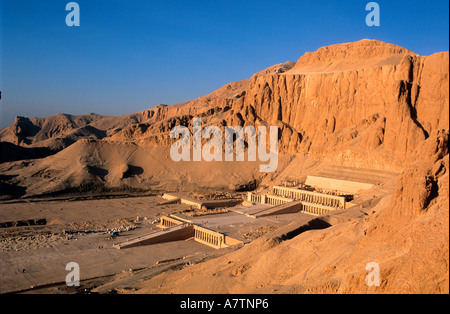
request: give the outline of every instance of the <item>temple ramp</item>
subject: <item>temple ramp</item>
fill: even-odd
[[[268,216],[283,214],[294,213],[300,212],[302,209],[302,201],[293,201],[291,202],[276,206],[253,213],[253,214],[250,215],[256,218],[258,218]]]
[[[165,200],[161,202],[160,201],[159,205],[163,205],[180,203],[198,209],[206,208],[207,209],[212,209],[220,207],[230,207],[235,206],[242,203],[242,199],[230,199],[208,200],[201,200],[179,193],[166,193],[161,197]]]
[[[219,249],[234,245],[241,243],[240,241],[220,233],[195,224],[178,217],[171,216],[171,217],[163,216],[159,227],[164,229],[153,232],[146,235],[128,239],[126,241],[113,245],[114,248],[120,249],[136,247],[160,243],[185,240],[193,238],[195,241],[216,249]]]
[[[350,181],[363,183],[376,185],[381,184],[389,180],[394,179],[398,177],[399,173],[395,172],[372,169],[368,169],[351,167],[340,166],[334,165],[327,165],[316,172],[311,174],[312,176],[321,177],[346,181]]]
[[[251,215],[260,211],[268,209],[274,207],[271,205],[257,203],[253,205],[251,202],[252,205],[248,206],[243,205],[241,206],[236,206],[236,207],[229,209],[232,211],[239,214],[246,215]]]
[[[318,188],[322,189],[327,190],[337,191],[345,193],[357,194],[370,189],[373,187],[373,184],[354,181],[342,180],[325,177],[312,176],[308,176],[306,180],[305,184]]]
[[[115,248],[120,249],[136,247],[160,243],[168,242],[185,240],[194,237],[194,225],[185,223],[177,225],[161,230],[150,233],[146,235],[128,239],[125,241],[114,245]]]

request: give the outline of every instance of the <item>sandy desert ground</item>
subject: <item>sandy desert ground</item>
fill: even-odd
[[[2,266],[2,293],[15,292],[40,293],[45,292],[77,293],[95,288],[105,293],[111,293],[123,285],[120,280],[116,285],[110,282],[120,279],[129,278],[128,286],[138,281],[167,269],[178,268],[210,258],[238,248],[231,248],[220,252],[192,240],[172,242],[122,250],[113,249],[113,244],[123,241],[128,238],[155,231],[159,217],[172,213],[184,213],[192,215],[189,206],[177,204],[173,205],[158,205],[163,199],[157,196],[135,197],[102,197],[79,200],[73,198],[63,200],[3,203],[0,208],[3,223],[0,243]],[[248,242],[277,229],[292,220],[309,221],[311,217],[302,213],[287,215],[278,219],[272,218],[257,220],[228,211],[214,216],[217,222],[208,215],[198,216],[215,224],[224,225],[220,230]],[[65,283],[66,271],[65,264],[76,261],[80,266],[83,284],[81,288],[68,288]],[[111,237],[111,232],[118,232],[118,236]],[[102,288],[107,282],[109,288]]]

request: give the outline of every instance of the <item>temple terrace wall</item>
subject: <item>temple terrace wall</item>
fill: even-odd
[[[225,237],[223,234],[195,225],[194,226],[194,240],[201,243],[212,247],[218,249],[229,246],[225,244]]]
[[[342,196],[333,195],[309,191],[293,188],[274,186],[273,189],[273,195],[259,195],[249,192],[247,196],[247,201],[253,203],[260,203],[274,206],[276,208],[260,210],[260,212],[254,213],[254,217],[259,216],[268,215],[274,212],[278,213],[277,208],[285,206],[287,204],[297,202],[302,202],[299,211],[314,215],[324,215],[336,210],[346,208],[346,198]]]
[[[306,180],[305,184],[319,188],[327,190],[334,190],[346,193],[357,194],[363,191],[368,190],[373,187],[373,184],[344,180],[335,179],[324,177],[312,176],[308,176]]]
[[[159,226],[162,230],[151,232],[145,235],[128,239],[120,243],[114,245],[115,248],[120,249],[135,247],[160,243],[184,240],[192,238],[196,241],[205,245],[218,249],[242,243],[241,241],[212,230],[199,226],[187,221],[182,221],[172,217],[164,216],[161,218]]]
[[[345,197],[321,193],[286,187],[274,186],[273,191],[274,194],[279,196],[289,198],[293,200],[299,200],[304,201],[310,203],[314,203],[323,205],[342,209],[346,208],[346,201]]]

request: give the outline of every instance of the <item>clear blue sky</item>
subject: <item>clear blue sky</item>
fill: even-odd
[[[15,115],[38,117],[62,113],[80,114],[92,112],[109,115],[119,115],[141,111],[161,103],[174,104],[203,96],[229,82],[248,78],[254,73],[272,65],[290,60],[295,61],[307,51],[314,51],[321,46],[370,38],[397,44],[423,55],[449,50],[449,0],[416,1],[412,0],[376,0],[381,9],[381,26],[369,28],[365,23],[367,0],[326,1],[306,0],[285,1],[279,0],[179,0],[77,0],[81,10],[81,26],[69,28],[65,23],[67,0],[0,0],[0,89],[2,93],[0,104],[0,128],[12,124]]]

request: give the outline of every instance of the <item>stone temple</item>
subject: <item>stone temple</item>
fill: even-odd
[[[213,229],[227,225],[229,231],[235,224],[242,223],[250,225],[265,217],[281,217],[281,215],[300,213],[315,216],[322,216],[354,206],[352,202],[354,195],[371,188],[374,184],[333,179],[314,176],[306,179],[305,184],[294,186],[273,186],[268,190],[259,193],[247,192],[245,199],[203,200],[178,193],[163,194],[160,205],[175,204],[182,204],[194,210],[221,208],[226,208],[226,213],[212,214],[206,217],[188,217],[179,213],[171,214],[160,217],[158,225],[159,229],[137,237],[131,238],[114,245],[116,249],[121,249],[174,241],[192,240],[216,249],[220,249],[243,243],[238,239],[233,237],[228,233]]]

